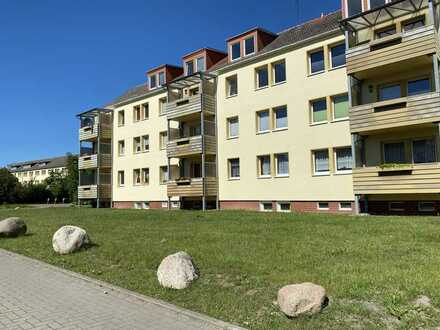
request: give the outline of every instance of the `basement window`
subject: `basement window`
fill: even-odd
[[[349,211],[352,210],[352,206],[351,202],[340,202],[339,205],[339,210],[345,211]]]
[[[278,202],[277,205],[277,211],[280,212],[290,212],[291,210],[291,206],[289,202]]]
[[[150,209],[150,203],[148,202],[142,202],[142,209]]]
[[[421,212],[434,212],[435,210],[435,203],[433,202],[419,202],[418,205],[418,210]]]
[[[404,202],[389,202],[389,211],[397,211],[402,212],[400,211],[405,211],[405,206]]]
[[[260,205],[260,211],[267,212],[271,212],[273,210],[272,206],[272,202],[261,202]]]
[[[329,210],[329,203],[327,202],[318,202],[317,205],[317,209],[320,210]]]

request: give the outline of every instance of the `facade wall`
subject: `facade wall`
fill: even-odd
[[[113,201],[116,202],[116,207],[121,206],[133,207],[133,202],[150,201],[167,201],[167,185],[160,183],[160,167],[167,165],[166,149],[160,149],[160,132],[167,131],[167,123],[166,116],[159,113],[159,99],[166,97],[166,92],[162,90],[151,94],[151,96],[146,97],[141,100],[114,108],[113,147]],[[133,140],[134,137],[141,137],[145,135],[149,135],[150,146],[147,152],[134,153]],[[149,168],[149,184],[145,185],[134,185],[133,169]],[[133,111],[133,107],[145,103],[149,103],[149,118],[134,123]],[[121,109],[125,111],[125,125],[119,127],[118,120],[118,113]],[[125,154],[119,157],[118,150],[118,143],[121,139],[125,141]],[[118,186],[118,171],[124,171],[125,175],[125,182],[124,186]]]
[[[229,201],[223,205],[228,205],[234,201],[290,200],[299,201],[353,201],[352,179],[350,174],[343,175],[332,173],[326,176],[313,176],[311,150],[350,146],[351,142],[348,119],[341,121],[331,121],[317,125],[310,124],[310,101],[348,92],[345,67],[314,75],[308,75],[308,52],[329,45],[344,41],[343,35],[333,38],[266,59],[223,72],[218,76],[217,101],[219,145],[218,156],[220,201]],[[289,177],[257,178],[257,155],[289,152]],[[277,107],[287,104],[288,120],[288,129],[262,134],[256,134],[256,111]],[[258,90],[255,84],[255,68],[270,63],[285,59],[287,79],[285,83]],[[227,138],[227,117],[239,116],[239,137],[231,139]],[[228,162],[230,158],[240,158],[240,180],[228,180]],[[234,75],[238,76],[238,96],[226,97],[226,78]]]
[[[45,179],[47,179],[50,175],[52,171],[57,172],[66,173],[67,169],[66,167],[60,167],[58,168],[54,168],[37,170],[33,170],[18,172],[13,173],[13,175],[17,178],[20,183],[27,183],[31,182],[36,183],[43,183]]]

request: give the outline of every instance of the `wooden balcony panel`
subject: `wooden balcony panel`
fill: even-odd
[[[396,194],[435,193],[440,193],[440,163],[434,163],[430,164],[416,164],[405,166],[398,166],[395,168],[388,169],[377,167],[373,167],[357,168],[353,170],[353,185],[355,194]]]
[[[95,199],[97,198],[98,186],[96,185],[90,185],[86,186],[79,186],[78,189],[78,199]],[[100,198],[103,199],[110,199],[111,197],[111,185],[109,184],[103,184],[99,186]]]
[[[417,57],[436,53],[440,55],[440,43],[435,28],[431,25],[411,31],[399,33],[388,37],[372,41],[367,44],[358,46],[348,50],[347,49],[346,58],[347,73],[350,74],[382,66]],[[389,43],[389,46],[381,48],[376,48],[384,44]]]
[[[193,178],[188,180],[168,181],[167,186],[168,196],[175,197],[199,197],[203,196],[203,180],[200,178]],[[205,178],[206,192],[206,196],[217,196],[217,185],[216,178]]]
[[[167,147],[167,153],[168,157],[182,157],[191,155],[196,154],[202,154],[202,136],[196,136],[194,137],[184,138],[175,140],[168,142]],[[216,154],[216,138],[212,136],[205,136],[205,152],[208,154]]]
[[[101,124],[96,123],[92,126],[89,126],[80,128],[79,131],[79,140],[81,141],[96,140],[98,137],[98,131],[101,139],[106,140],[110,140],[112,137],[112,130],[111,125]]]
[[[78,161],[78,165],[79,169],[86,169],[97,168],[98,166],[98,156],[99,155],[95,154],[94,155],[84,156],[79,157]],[[107,168],[111,167],[112,163],[112,159],[110,154],[104,154],[100,155],[100,164],[99,164],[101,168]]]
[[[440,93],[429,93],[419,95],[390,100],[363,105],[359,106],[351,107],[349,112],[350,120],[350,128],[352,133],[361,133],[376,130],[407,126],[440,121]],[[392,110],[385,110],[388,108]]]
[[[205,94],[201,95],[197,95],[186,98],[180,99],[176,101],[168,103],[166,107],[166,114],[169,119],[174,119],[179,117],[188,115],[202,111],[202,97],[203,99],[203,110],[210,113],[215,113],[215,100],[213,96]]]

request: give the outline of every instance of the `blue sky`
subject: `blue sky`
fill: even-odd
[[[95,0],[1,0],[0,5],[0,115],[0,167],[10,162],[50,157],[78,151],[77,135],[78,123],[75,114],[97,106],[101,106],[118,96],[127,89],[145,81],[145,73],[148,69],[163,63],[180,64],[182,55],[205,46],[225,50],[225,39],[257,25],[274,32],[278,32],[302,22],[339,9],[340,0],[275,0],[269,1],[245,0],[201,1]]]

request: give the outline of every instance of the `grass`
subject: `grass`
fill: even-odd
[[[28,222],[28,235],[15,239],[0,239],[0,247],[105,281],[203,313],[253,329],[349,329],[355,327],[363,329],[403,328],[429,328],[440,323],[440,312],[434,306],[440,306],[440,291],[438,285],[440,278],[440,219],[433,217],[360,217],[307,214],[277,214],[246,212],[221,212],[161,211],[74,209],[0,209],[0,218],[18,215]],[[313,282],[326,287],[331,303],[320,315],[291,320],[282,315],[273,303],[279,288],[290,283]],[[182,250],[192,255],[201,272],[201,278],[188,289],[181,291],[163,289],[158,284],[155,272],[161,260],[167,255]],[[52,251],[51,242],[52,235],[60,226],[73,223],[86,229],[96,246],[68,256],[59,256]],[[431,297],[434,307],[423,309],[414,307],[412,301],[421,294]]]

